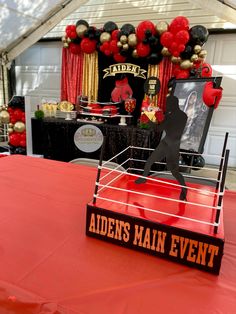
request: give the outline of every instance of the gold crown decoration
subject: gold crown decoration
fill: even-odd
[[[81,132],[82,135],[85,136],[93,136],[97,133],[96,132],[94,129],[90,128],[85,128],[87,129],[83,129]]]
[[[60,111],[65,112],[72,111],[74,108],[74,106],[71,102],[67,101],[63,101],[59,103],[58,108]]]

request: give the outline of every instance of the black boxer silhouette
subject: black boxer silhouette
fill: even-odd
[[[179,171],[179,153],[180,143],[181,137],[185,127],[187,120],[187,116],[179,107],[179,102],[177,97],[173,96],[167,97],[165,118],[161,124],[157,125],[156,123],[150,122],[151,126],[155,125],[158,131],[162,131],[164,130],[166,134],[157,147],[150,156],[146,162],[142,176],[147,177],[154,162],[158,162],[166,158],[167,169],[169,170],[179,183],[182,187],[181,192],[179,196],[180,200],[187,200],[187,189],[184,178]],[[146,179],[140,177],[135,181],[137,184],[146,182]]]

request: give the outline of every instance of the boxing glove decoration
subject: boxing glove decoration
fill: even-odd
[[[213,106],[214,106],[215,110],[217,108],[222,97],[222,93],[223,91],[222,87],[216,88],[214,88],[213,82],[207,82],[204,87],[203,94],[203,100],[204,102],[208,107]]]
[[[133,94],[133,92],[128,82],[128,78],[126,77],[120,80],[116,80],[115,84],[115,88],[113,90],[111,94],[111,98],[113,102],[120,102],[124,101],[128,98],[131,98]]]

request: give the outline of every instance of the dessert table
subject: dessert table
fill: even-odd
[[[32,123],[32,130],[33,152],[35,154],[39,154],[44,155],[45,158],[61,161],[69,161],[78,158],[86,158],[99,159],[100,154],[100,150],[90,153],[85,153],[77,148],[74,142],[74,134],[78,128],[84,125],[94,125],[99,128],[104,136],[106,136],[106,143],[104,160],[107,160],[115,155],[130,145],[148,148],[156,148],[160,140],[161,133],[153,130],[139,128],[139,127],[130,125],[126,126],[122,126],[118,124],[102,123],[104,124],[92,124],[88,122],[79,122],[75,120],[68,121],[60,118],[46,118],[42,120],[37,120],[33,118],[31,121]]]

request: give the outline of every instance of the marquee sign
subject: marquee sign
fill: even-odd
[[[145,74],[147,71],[143,69],[140,68],[140,66],[134,64],[128,63],[117,63],[119,64],[115,64],[108,66],[110,67],[103,70],[105,73],[103,77],[104,78],[106,78],[108,76],[114,76],[119,73],[127,73],[132,74],[136,77],[140,77],[141,78],[146,79]]]
[[[121,213],[94,206],[95,205],[87,204],[86,235],[136,250],[167,259],[186,265],[204,270],[212,273],[219,274],[220,267],[223,254],[224,243],[223,239],[192,231],[171,226]]]

